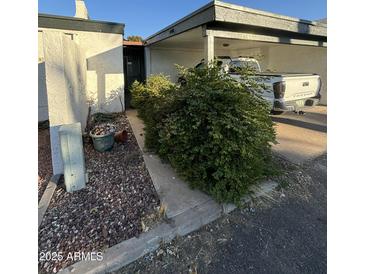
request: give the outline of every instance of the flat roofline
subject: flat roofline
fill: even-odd
[[[272,18],[272,20],[288,21],[292,23],[298,24],[302,24],[315,27],[313,28],[326,29],[327,25],[317,21],[307,20],[273,13],[237,5],[223,2],[219,1],[213,1],[200,8],[175,22],[169,25],[156,33],[151,35],[145,39],[147,45],[151,43],[152,44],[167,38],[164,33],[178,26],[192,18],[200,15],[204,12],[209,9],[213,10],[211,18],[205,18],[206,23],[217,21],[221,21],[217,17],[217,8],[223,8],[228,10],[232,10],[246,14],[256,15],[261,16],[268,18]],[[326,31],[321,31],[319,36],[327,37]],[[199,26],[203,24],[197,24],[190,26],[190,30],[191,29]],[[279,29],[279,27],[271,24],[270,29]],[[174,33],[167,36],[171,37],[180,33]],[[157,38],[159,35],[164,36],[162,39]],[[229,19],[224,22],[230,23]]]
[[[121,23],[109,22],[105,21],[93,20],[78,18],[74,17],[46,14],[38,13],[38,28],[49,28],[70,30],[85,31],[94,32],[111,33],[120,34],[124,35],[125,24]]]
[[[194,11],[180,19],[171,24],[157,32],[151,35],[144,40],[146,41],[162,33],[163,32],[172,28],[180,23],[181,23],[189,19],[195,15],[202,13],[204,11],[209,8],[213,7],[215,3],[215,1],[213,1]]]
[[[293,17],[288,16],[274,13],[266,11],[259,10],[246,7],[234,4],[232,4],[220,1],[212,1],[214,2],[216,6],[220,6],[223,7],[240,11],[242,11],[254,14],[263,15],[269,17],[271,17],[285,20],[295,22],[305,23],[313,25],[318,25],[320,24],[316,21],[315,21]]]

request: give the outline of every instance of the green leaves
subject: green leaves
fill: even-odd
[[[217,65],[213,65],[198,69],[180,69],[180,74],[187,80],[183,86],[177,86],[168,81],[165,76],[157,75],[148,78],[146,84],[136,83],[132,85],[133,105],[138,109],[140,116],[144,121],[146,126],[146,146],[170,162],[173,167],[189,182],[192,187],[196,187],[210,194],[220,202],[234,202],[238,203],[242,195],[246,194],[249,186],[268,174],[271,166],[271,155],[270,144],[275,142],[275,133],[272,122],[269,116],[269,108],[266,102],[258,96],[254,95],[253,91],[260,89],[260,85],[255,81],[250,71],[241,71],[241,77],[244,81],[238,82],[222,72]]]

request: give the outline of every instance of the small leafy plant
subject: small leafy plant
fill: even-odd
[[[270,109],[267,103],[257,93],[262,87],[251,76],[251,72],[246,69],[240,71],[242,81],[236,81],[222,71],[215,63],[203,68],[189,69],[179,68],[185,80],[184,85],[178,86],[171,83],[162,75],[150,77],[145,84],[134,83],[132,87],[133,102],[146,126],[146,146],[159,154],[162,158],[167,160],[189,184],[210,194],[219,202],[234,202],[238,204],[242,196],[248,192],[248,187],[266,176],[270,175],[272,170],[271,151],[271,143],[275,142],[275,133],[272,122],[269,116]]]

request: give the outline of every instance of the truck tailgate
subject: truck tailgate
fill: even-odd
[[[287,101],[298,100],[316,96],[318,94],[320,87],[320,77],[317,75],[305,75],[300,76],[284,76],[283,81],[285,81],[286,86],[285,91],[284,99]]]

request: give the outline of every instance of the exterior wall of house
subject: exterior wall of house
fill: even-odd
[[[123,62],[123,36],[119,34],[79,31],[72,31],[57,29],[39,28],[39,51],[39,120],[49,119],[50,127],[53,174],[63,173],[63,164],[61,156],[58,130],[61,125],[80,122],[84,131],[90,105],[92,112],[113,112],[124,111],[124,85]]]
[[[63,173],[63,163],[60,151],[60,145],[58,133],[59,127],[65,124],[70,124],[80,122],[83,128],[86,126],[86,122],[88,111],[87,99],[85,90],[86,80],[86,61],[81,50],[71,36],[58,31],[47,31],[43,33],[45,68],[45,76],[47,91],[49,115],[51,143],[53,172],[54,174]]]
[[[38,121],[44,121],[49,119],[48,112],[48,103],[46,86],[45,77],[45,65],[43,49],[43,34],[42,32],[38,32]]]
[[[176,64],[187,67],[192,67],[199,63],[204,56],[203,50],[181,49],[171,49],[155,48],[151,47],[150,50],[150,63],[151,65],[150,74],[157,74],[162,73],[170,76],[171,80],[175,82],[178,78],[178,72],[175,65]]]
[[[125,110],[124,103],[124,82],[123,59],[123,36],[120,34],[86,32],[77,32],[80,48],[84,52],[87,63],[87,84],[86,88],[89,100],[91,101],[92,108],[92,112],[119,112]]]
[[[204,57],[204,49],[194,49],[182,48],[178,49],[166,48],[159,48],[149,47],[150,55],[150,60],[146,62],[146,66],[150,66],[150,70],[146,69],[147,74],[157,74],[162,73],[166,75],[169,75],[172,81],[176,82],[178,78],[177,74],[178,74],[175,64],[177,64],[188,68],[193,67],[199,63]],[[229,55],[230,51],[216,50],[216,55]],[[148,58],[148,56],[145,57]]]
[[[281,46],[273,47],[269,48],[268,61],[268,68],[273,71],[295,72],[312,73],[316,73],[320,75],[322,81],[322,85],[321,94],[322,95],[321,102],[322,104],[327,105],[327,48],[317,47],[300,46],[280,45]]]
[[[43,32],[43,49],[45,68],[45,81],[47,93],[50,125],[58,125],[79,122],[84,126],[86,125],[86,119],[88,107],[86,93],[86,61],[84,56],[77,43],[71,35],[58,31],[47,30]]]
[[[50,40],[43,40],[44,33],[51,32],[58,32],[65,36],[70,37],[84,58],[85,76],[85,85],[82,90],[86,95],[88,104],[78,107],[87,110],[90,103],[92,113],[99,112],[116,112],[124,110],[124,83],[123,60],[123,36],[119,34],[79,31],[73,31],[43,28],[39,29],[39,41],[38,45],[39,53],[39,62],[39,121],[45,118],[48,119],[47,96],[47,88],[45,84],[46,73],[44,69],[47,60],[42,57],[45,45],[50,48],[54,46]],[[86,125],[81,121],[83,126]]]

